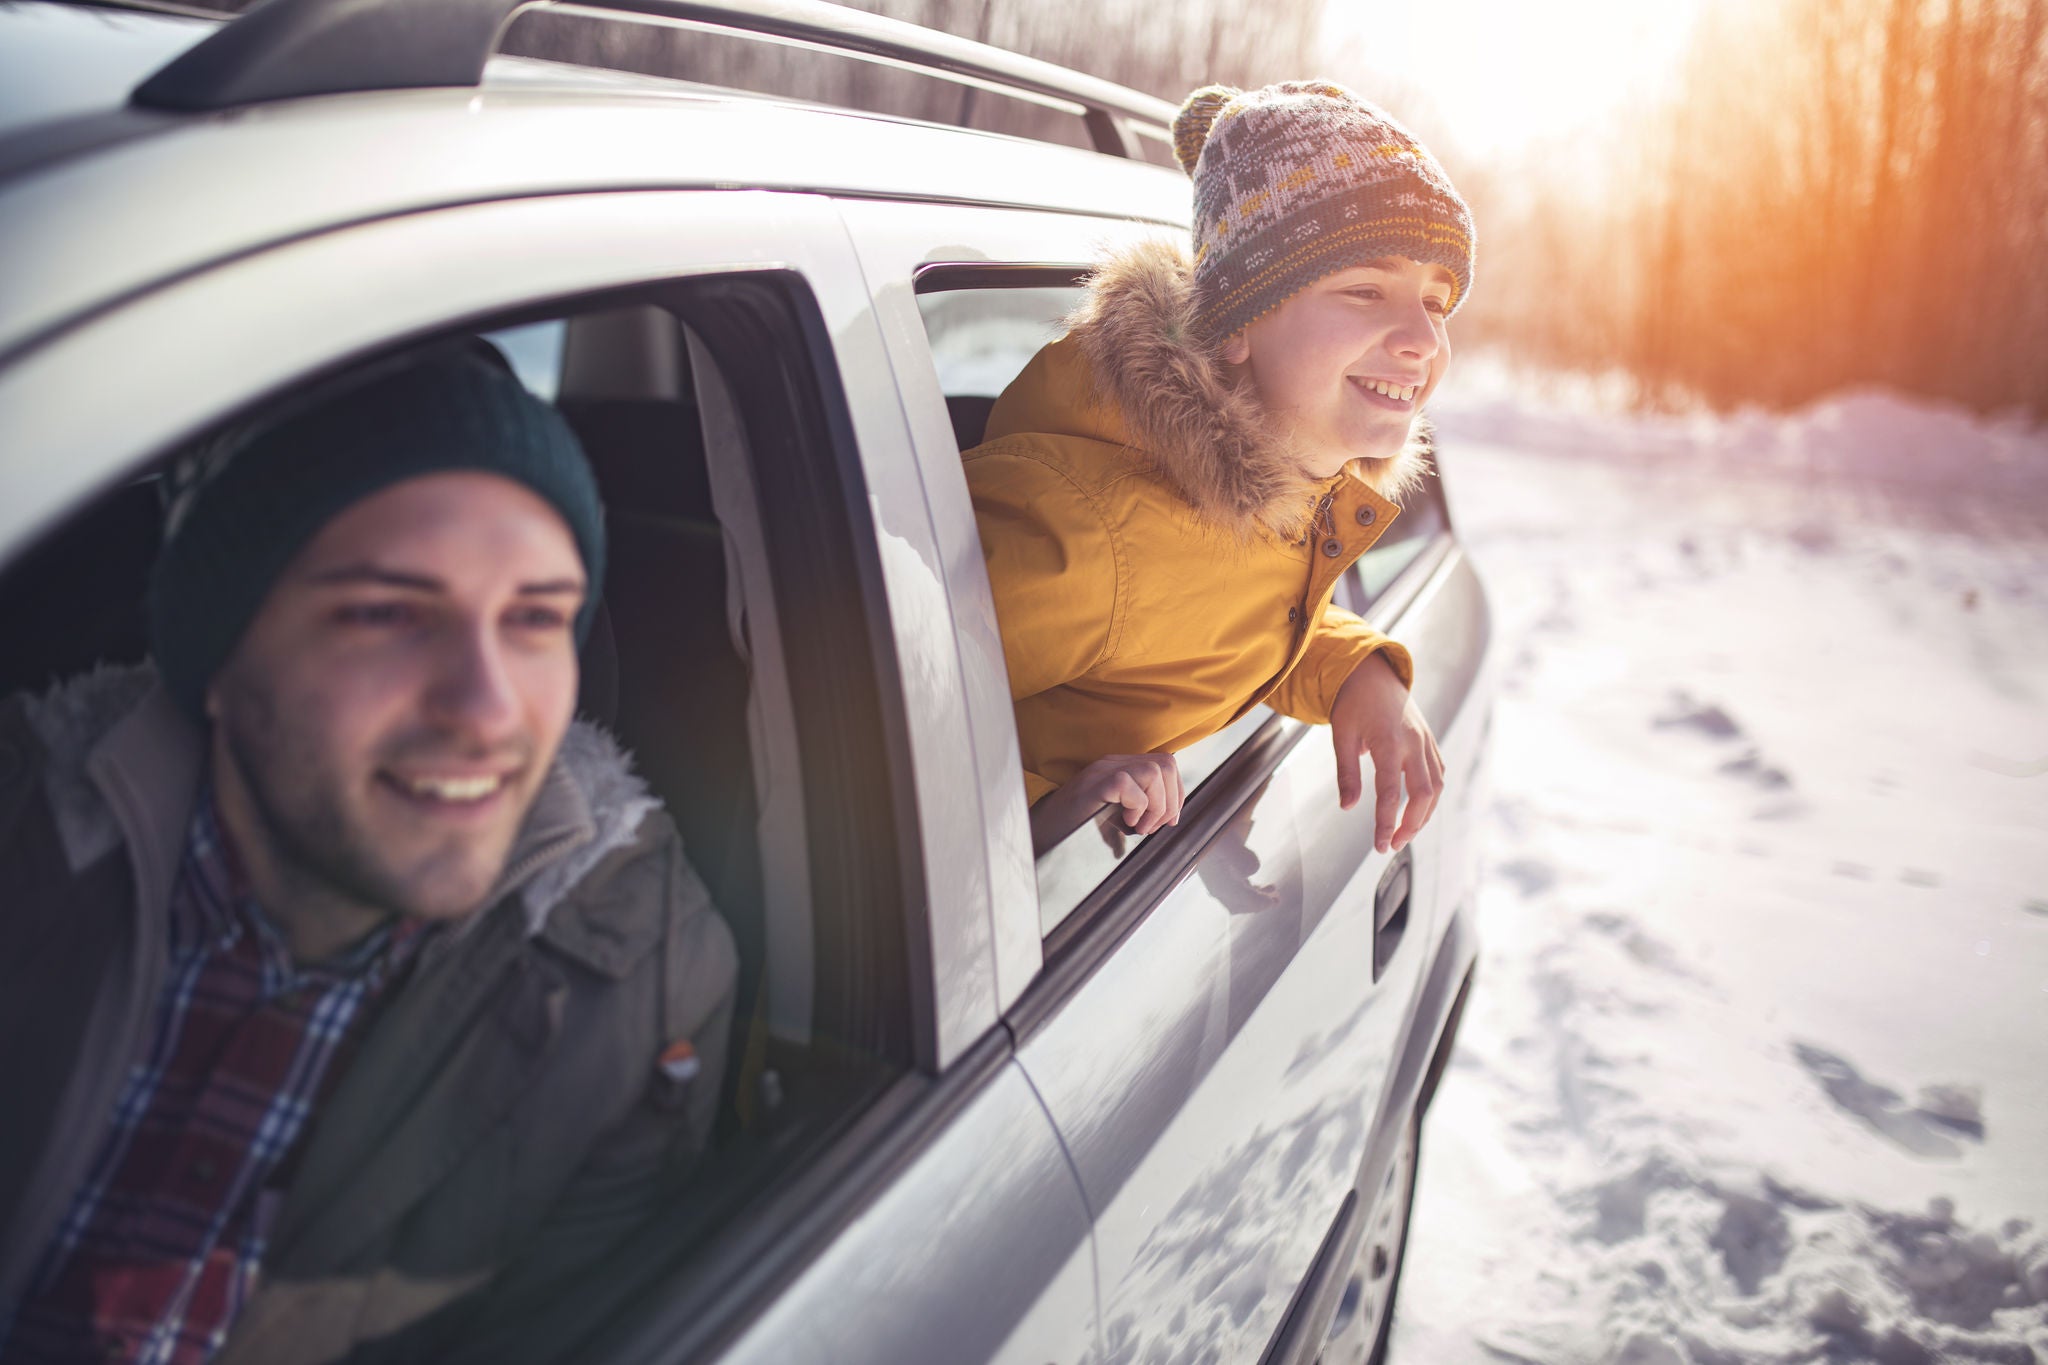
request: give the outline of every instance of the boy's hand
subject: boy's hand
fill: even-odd
[[[1178,823],[1184,794],[1177,762],[1169,752],[1132,755],[1110,755],[1094,761],[1030,810],[1035,846],[1047,835],[1058,838],[1103,804],[1121,805],[1124,826],[1136,835],[1148,835],[1163,825]]]
[[[1360,663],[1342,685],[1332,709],[1332,730],[1341,808],[1351,809],[1361,796],[1360,754],[1370,754],[1374,763],[1377,803],[1375,845],[1379,851],[1399,850],[1412,840],[1429,818],[1443,791],[1445,767],[1432,733],[1392,666],[1377,652]],[[1404,776],[1408,795],[1405,817],[1396,825]]]

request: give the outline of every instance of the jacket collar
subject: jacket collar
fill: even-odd
[[[1166,479],[1205,519],[1245,536],[1262,527],[1291,540],[1303,532],[1320,497],[1347,479],[1357,479],[1383,498],[1397,501],[1425,472],[1432,434],[1425,418],[1417,421],[1407,447],[1391,459],[1354,459],[1336,479],[1317,481],[1302,473],[1287,436],[1250,387],[1238,382],[1216,349],[1196,332],[1192,263],[1183,249],[1156,239],[1120,250],[1099,265],[1063,340],[1045,349],[1001,397],[990,417],[988,438],[1028,431],[1082,436],[1143,451]]]

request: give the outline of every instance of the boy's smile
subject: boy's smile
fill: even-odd
[[[1292,422],[1305,474],[1321,480],[1337,473],[1353,458],[1393,458],[1407,442],[1414,417],[1441,379],[1451,357],[1445,321],[1456,288],[1452,274],[1441,266],[1390,256],[1322,276],[1227,342],[1224,359],[1244,368],[1274,416]]]

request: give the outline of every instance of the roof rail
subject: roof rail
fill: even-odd
[[[555,7],[537,0],[266,0],[169,63],[132,92],[133,104],[175,111],[213,111],[293,97],[373,90],[476,86],[513,16],[526,9]],[[1059,66],[905,22],[817,0],[575,0],[564,9],[601,11],[715,26],[915,67],[935,75],[1069,102],[1079,107],[1097,151],[1129,158],[1141,156],[1128,123],[1143,125],[1155,135],[1170,127],[1176,108],[1163,100]]]

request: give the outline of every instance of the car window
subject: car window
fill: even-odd
[[[1400,498],[1400,513],[1393,523],[1359,559],[1341,582],[1336,599],[1339,605],[1369,617],[1371,606],[1418,557],[1449,527],[1441,482],[1432,465],[1416,485]]]
[[[1064,335],[1064,320],[1083,297],[1080,270],[1073,267],[979,264],[927,268],[918,279],[918,300],[939,380],[962,449],[980,442],[989,407],[1040,348]],[[1171,826],[1141,840],[1125,832],[1115,811],[1106,808],[1036,858],[1041,935],[1052,936],[1128,857],[1145,843],[1174,838]],[[1188,799],[1273,718],[1273,711],[1261,705],[1176,756]]]
[[[885,722],[862,609],[860,554],[874,555],[873,530],[841,510],[867,504],[832,484],[844,465],[800,281],[779,271],[770,276],[719,275],[715,293],[686,281],[521,313],[420,344],[480,337],[577,432],[597,479],[610,551],[597,618],[580,656],[578,714],[613,736],[682,836],[684,855],[729,927],[737,954],[731,1029],[721,1057],[689,1059],[719,1080],[710,1143],[685,1182],[652,1182],[600,1272],[618,1294],[547,1319],[565,1359],[580,1339],[605,1328],[632,1285],[667,1273],[801,1175],[859,1113],[913,1067],[911,968],[902,906],[917,898],[903,886],[891,800],[845,801],[856,788],[872,797],[905,760],[885,748],[902,721]],[[140,665],[147,649],[141,609],[163,517],[152,470],[92,501],[0,574],[0,637],[9,641],[0,695],[104,665]],[[764,506],[805,541],[803,554],[778,553],[772,579],[748,545],[766,544]],[[291,390],[220,424],[239,425],[300,396]],[[522,1293],[551,1294],[566,1283],[521,1283]],[[477,1330],[514,1333],[515,1313]],[[575,1273],[599,1273],[588,1255]]]
[[[1063,318],[1080,302],[1082,291],[1076,284],[1011,287],[924,289],[917,297],[941,386],[948,396],[996,397],[1018,375],[1036,351],[1064,333]],[[927,283],[943,283],[947,277],[942,274],[927,275]]]
[[[564,354],[568,332],[568,320],[558,318],[487,332],[483,334],[505,357],[526,388],[545,401],[555,402],[561,385]]]

